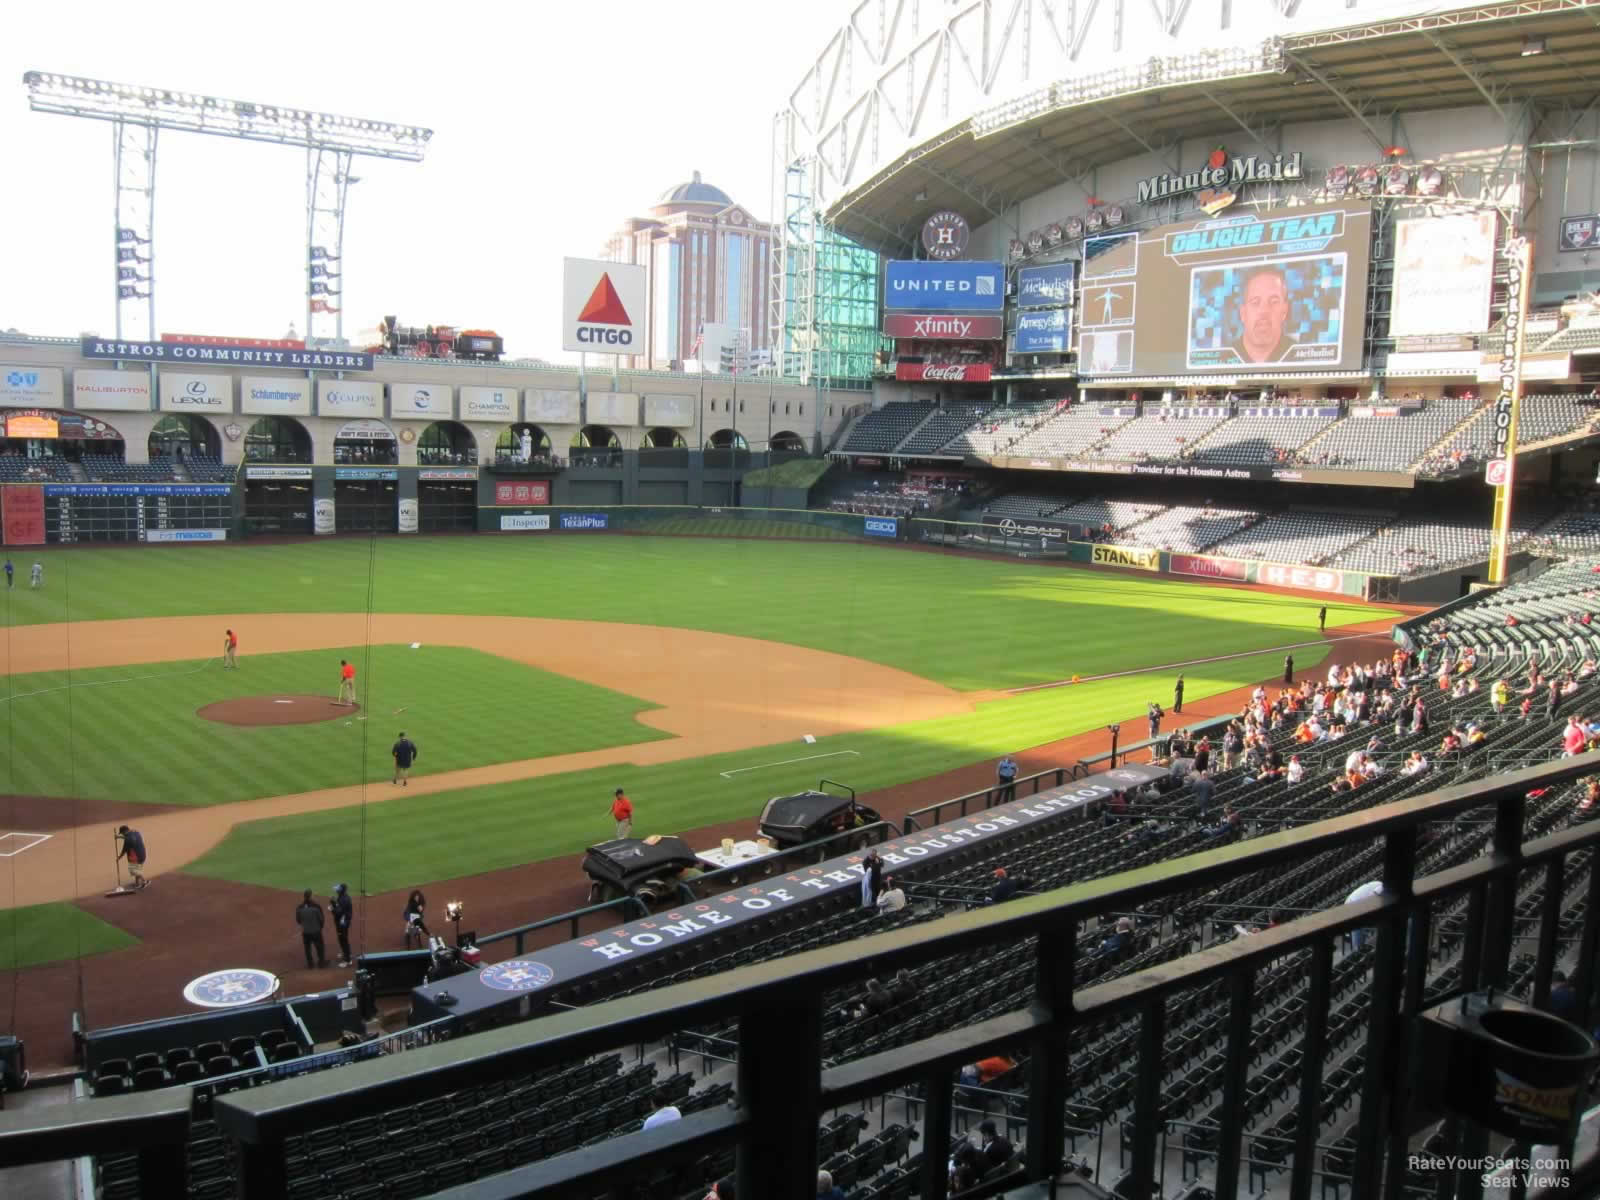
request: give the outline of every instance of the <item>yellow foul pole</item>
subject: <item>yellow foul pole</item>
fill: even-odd
[[[1525,326],[1532,282],[1532,241],[1518,236],[1508,244],[1507,306],[1499,364],[1499,391],[1493,407],[1494,440],[1487,478],[1495,488],[1495,495],[1489,571],[1489,584],[1500,585],[1505,582],[1511,531],[1517,427],[1522,391],[1522,370]]]

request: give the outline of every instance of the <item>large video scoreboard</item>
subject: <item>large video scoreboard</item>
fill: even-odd
[[[1084,243],[1079,310],[1079,369],[1085,375],[1281,372],[1287,369],[1353,369],[1361,364],[1371,229],[1370,205],[1345,203],[1224,214],[1140,232],[1130,231],[1088,238]]]

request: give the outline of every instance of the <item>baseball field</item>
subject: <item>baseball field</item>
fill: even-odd
[[[414,886],[471,898],[474,926],[485,932],[582,904],[581,850],[610,836],[609,797],[622,786],[636,805],[635,835],[749,833],[765,798],[835,778],[899,811],[955,795],[961,780],[988,778],[993,758],[1035,748],[1024,768],[1054,765],[1066,740],[1092,734],[1100,751],[1107,722],[1125,721],[1124,741],[1143,737],[1146,701],[1171,706],[1174,677],[1184,674],[1186,714],[1237,706],[1236,689],[1280,676],[1287,647],[1301,672],[1363,647],[1398,614],[1349,601],[825,539],[572,535],[397,539],[47,552],[44,587],[3,592],[4,750],[0,794],[0,969],[15,973],[13,993],[55,997],[70,973],[97,1025],[182,1010],[176,990],[137,1000],[112,985],[120,962],[162,963],[176,978],[228,965],[260,965],[293,979],[300,950],[290,917],[301,890],[346,881],[358,899],[357,948],[396,948],[400,897]],[[105,899],[118,877],[112,832],[125,822],[145,835],[152,886],[139,896]],[[391,784],[390,746],[403,730],[421,750],[408,787]],[[356,704],[335,704],[341,659],[356,666]],[[221,664],[227,628],[240,637],[238,668]],[[1328,634],[1318,634],[1317,607],[1328,603]]]

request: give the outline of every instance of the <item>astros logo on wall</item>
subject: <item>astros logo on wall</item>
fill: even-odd
[[[533,960],[509,960],[486,968],[479,974],[480,981],[487,987],[509,992],[526,992],[536,990],[549,984],[554,978],[554,972],[546,965]]]

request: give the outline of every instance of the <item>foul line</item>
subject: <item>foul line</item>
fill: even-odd
[[[24,693],[15,693],[0,697],[0,703],[8,703],[12,701],[66,691],[72,688],[83,688],[105,686],[124,683],[191,676],[207,670],[211,664],[219,660],[214,658],[205,660],[198,667],[188,671],[168,672],[115,679],[70,683],[55,687]]]
[[[730,778],[738,774],[754,771],[766,768],[840,756],[859,756],[859,752],[851,750],[846,750],[802,757],[728,771],[718,772],[723,778]]]
[[[22,832],[8,832],[0,835],[0,841],[11,838],[30,838],[35,839],[17,850],[9,851],[0,851],[0,857],[13,857],[30,849],[48,839],[53,835]]]
[[[1345,641],[1384,636],[1373,631],[1303,642],[1165,664],[1148,666],[1079,678],[1078,683],[1085,683],[1201,665],[1248,657],[1254,657],[1298,648],[1330,646]],[[1075,681],[1067,679],[1005,690],[1005,695],[1015,695],[1070,686]]]

